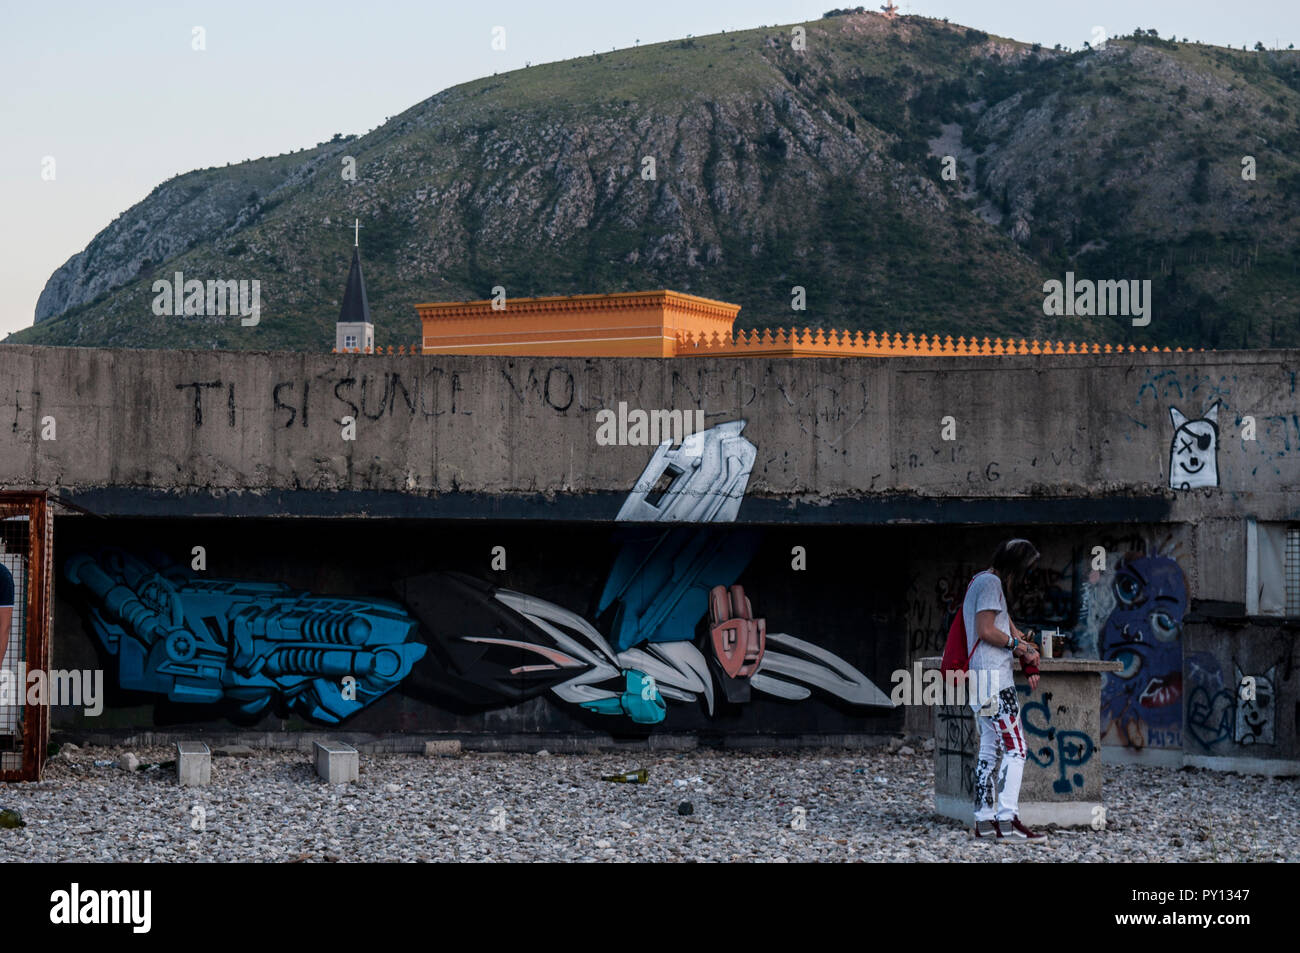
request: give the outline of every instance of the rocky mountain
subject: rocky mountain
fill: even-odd
[[[128,346],[320,349],[331,347],[356,220],[379,345],[417,342],[416,302],[487,298],[498,284],[511,296],[670,288],[741,303],[737,327],[815,326],[1216,347],[1300,345],[1300,53],[1239,51],[1162,39],[1149,29],[1077,52],[1043,49],[945,22],[847,11],[813,22],[687,39],[528,68],[447,89],[361,137],[342,137],[300,152],[176,176],[118,218],[50,278],[38,302],[35,326],[9,339],[29,343]],[[1140,329],[1124,316],[1045,317],[1043,283],[1069,273],[1082,278],[1152,281],[1152,323]],[[152,282],[178,273],[188,278],[260,281],[260,324],[243,328],[238,317],[156,316]],[[794,287],[805,288],[807,310],[792,310]]]

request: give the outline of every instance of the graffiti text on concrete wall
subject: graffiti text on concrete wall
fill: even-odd
[[[250,403],[246,393],[238,393],[234,382],[218,379],[181,381],[174,385],[196,429],[223,420],[230,429],[241,425],[239,412],[270,410],[275,427],[312,427],[314,421],[337,423],[345,416],[376,421],[386,417],[413,420],[455,415],[469,416],[487,409],[500,413],[502,418],[581,415],[616,409],[632,393],[642,400],[643,381],[618,378],[594,362],[525,365],[509,360],[497,365],[502,386],[485,375],[465,374],[424,360],[416,371],[377,367],[374,371],[355,369],[277,380]],[[868,382],[859,375],[827,373],[797,375],[779,365],[756,368],[736,363],[725,370],[672,370],[663,406],[681,410],[683,418],[734,419],[765,401],[782,410],[793,410],[802,431],[828,446],[836,447],[868,417]],[[970,478],[992,481],[1000,479],[996,464],[982,468]]]

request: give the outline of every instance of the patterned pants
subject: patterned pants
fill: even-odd
[[[1018,814],[1018,800],[1026,753],[1015,686],[1000,690],[994,706],[977,711],[975,716],[980,738],[974,789],[976,821],[996,819],[1009,820]],[[997,772],[999,755],[1002,768]],[[999,797],[995,806],[995,793]]]

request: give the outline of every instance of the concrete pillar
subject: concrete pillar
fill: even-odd
[[[211,757],[209,747],[204,743],[192,741],[176,742],[177,754],[178,783],[182,786],[205,786],[210,784],[211,772]]]
[[[1041,659],[1039,689],[1031,692],[1022,671],[1014,671],[1027,757],[1019,799],[1020,817],[1029,826],[1054,824],[1064,827],[1098,827],[1105,824],[1100,733],[1100,697],[1102,672],[1120,670],[1119,662],[1079,658]],[[935,705],[935,810],[940,814],[971,825],[974,812],[974,779],[979,740],[973,713],[963,697],[931,699]],[[938,673],[939,658],[921,658],[922,671]]]
[[[349,745],[337,742],[319,742],[314,742],[315,764],[318,776],[330,784],[354,783],[359,779],[359,755],[355,748]]]

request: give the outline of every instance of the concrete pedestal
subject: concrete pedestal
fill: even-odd
[[[1104,822],[1100,733],[1100,701],[1101,673],[1120,669],[1119,663],[1073,658],[1041,660],[1039,689],[1032,693],[1023,674],[1016,671],[1016,684],[1028,754],[1020,794],[1020,817],[1027,825],[1090,826]],[[935,811],[971,825],[974,811],[974,780],[979,738],[970,704],[941,704],[935,707]],[[920,659],[923,672],[938,671],[939,658]]]
[[[178,783],[182,786],[205,786],[210,783],[211,771],[211,757],[209,747],[201,742],[184,741],[176,743],[177,757]]]
[[[355,783],[359,776],[359,756],[357,750],[350,745],[337,742],[315,742],[314,746],[316,771],[319,777],[330,784]]]

